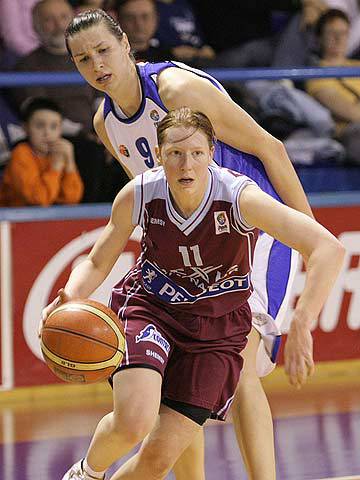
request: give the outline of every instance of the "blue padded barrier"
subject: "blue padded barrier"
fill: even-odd
[[[33,207],[11,208],[0,208],[0,221],[19,222],[28,222],[57,220],[80,219],[109,218],[111,211],[111,204],[85,204],[83,205],[53,206],[49,207]],[[337,206],[349,206],[360,205],[360,192],[340,192],[338,193],[330,193],[310,194],[308,197],[312,207]]]
[[[267,68],[254,68],[234,69],[230,68],[222,69],[218,68],[204,70],[220,81],[235,82],[258,79],[276,80],[277,79],[288,78],[294,80],[303,80],[311,78],[334,77],[355,77],[360,76],[360,67],[308,67],[304,68],[279,68],[275,69]],[[47,72],[24,72],[20,73],[16,72],[0,72],[0,87],[18,87],[32,85],[52,85],[83,84],[84,82],[79,73]]]

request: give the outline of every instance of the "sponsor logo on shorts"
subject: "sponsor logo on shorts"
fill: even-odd
[[[165,353],[168,356],[170,349],[170,344],[161,334],[156,328],[153,324],[148,324],[140,333],[139,335],[136,335],[136,343],[142,342],[150,342],[155,344],[159,346]]]
[[[146,349],[146,355],[151,357],[157,360],[162,364],[164,364],[165,361],[164,361],[163,357],[156,352],[152,350],[148,349]]]
[[[226,211],[216,211],[218,212],[214,212],[215,230],[216,235],[218,235],[224,233],[230,233],[230,226]]]

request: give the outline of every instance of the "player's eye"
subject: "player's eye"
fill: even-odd
[[[109,49],[107,48],[101,48],[97,51],[100,53],[104,53]]]
[[[82,57],[79,61],[81,62],[79,63],[86,63],[89,59],[89,57],[87,56]]]

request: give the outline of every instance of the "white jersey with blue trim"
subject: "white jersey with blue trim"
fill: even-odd
[[[112,145],[119,159],[130,173],[135,176],[156,165],[155,147],[157,143],[156,130],[158,123],[168,112],[159,95],[157,82],[158,76],[165,68],[176,68],[186,70],[208,80],[218,89],[228,96],[227,92],[217,80],[205,72],[188,66],[179,62],[169,61],[161,63],[137,63],[137,69],[140,80],[142,100],[138,110],[132,117],[127,117],[109,96],[105,95],[104,112],[104,121],[107,134]],[[269,180],[262,163],[257,157],[240,151],[235,148],[218,140],[215,147],[214,162],[220,166],[228,168],[246,175],[258,184],[260,188],[276,199],[280,200]]]

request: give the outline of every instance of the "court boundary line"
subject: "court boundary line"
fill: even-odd
[[[358,475],[354,475],[356,476],[337,477],[332,477],[317,479],[315,480],[360,480],[360,476]]]

